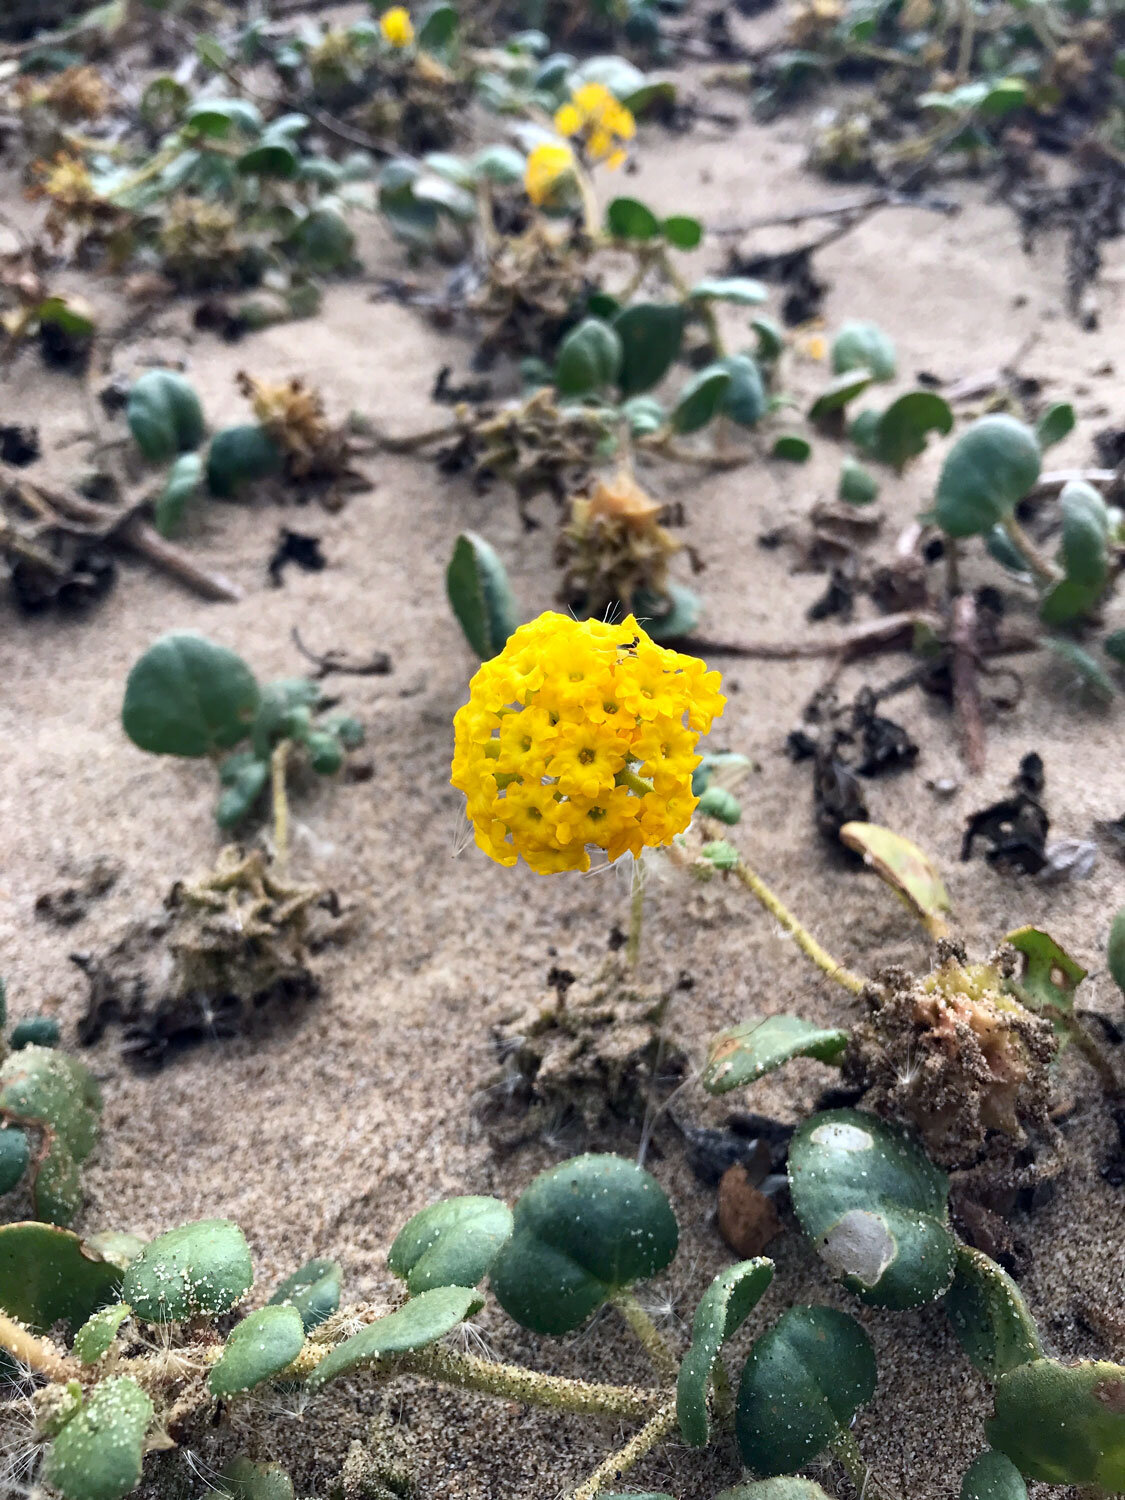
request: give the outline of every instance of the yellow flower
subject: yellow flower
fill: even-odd
[[[533,148],[527,160],[525,172],[525,189],[534,204],[541,205],[550,202],[556,195],[564,180],[572,175],[575,165],[575,159],[571,148],[563,144],[542,143]]]
[[[591,82],[582,85],[575,91],[570,102],[561,106],[555,114],[555,127],[563,136],[580,138],[590,159],[595,162],[605,162],[611,169],[620,166],[626,159],[625,143],[633,139],[636,129],[634,117],[603,84]]]
[[[502,865],[514,865],[520,856],[538,873],[590,868],[589,848],[602,848],[611,860],[668,842],[688,825],[697,802],[691,788],[698,739],[724,707],[719,675],[697,659],[663,648],[650,639],[632,616],[615,625],[548,612],[514,632],[499,655],[482,665],[470,684],[470,699],[456,714],[452,784],[465,795],[478,846]]]
[[[414,28],[408,11],[403,6],[396,6],[384,12],[380,20],[380,27],[383,38],[393,48],[404,48],[410,46],[414,40]]]

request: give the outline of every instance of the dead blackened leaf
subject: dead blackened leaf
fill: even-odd
[[[976,839],[983,839],[991,846],[985,853],[990,864],[1016,872],[1038,874],[1047,864],[1046,839],[1050,824],[1049,816],[1039,800],[1046,782],[1042,758],[1032,751],[1021,760],[1019,771],[1014,779],[1012,795],[975,812],[968,817],[961,852],[962,861],[971,859]]]
[[[868,822],[869,816],[862,788],[856,775],[838,755],[836,737],[833,742],[817,750],[814,771],[814,803],[816,824],[822,835],[834,841],[838,840],[841,827],[850,822]]]
[[[39,894],[35,903],[35,915],[62,927],[70,926],[85,918],[92,902],[107,894],[119,879],[123,867],[119,862],[100,854],[87,862],[64,884]]]
[[[39,458],[41,452],[38,428],[34,426],[23,426],[16,424],[0,424],[0,461],[6,462],[18,467],[24,467]]]
[[[736,1165],[745,1168],[754,1184],[758,1184],[769,1174],[772,1164],[772,1154],[768,1143],[761,1137],[749,1138],[732,1130],[690,1126],[677,1121],[684,1138],[686,1159],[695,1176],[708,1186],[716,1186],[727,1170]]]
[[[723,1239],[736,1254],[745,1259],[757,1257],[781,1230],[781,1222],[775,1203],[755,1185],[745,1165],[737,1164],[730,1167],[720,1179],[718,1194],[718,1226]]]
[[[287,528],[281,528],[276,545],[268,563],[268,576],[273,587],[280,587],[284,580],[284,570],[291,562],[305,571],[314,572],[322,571],[326,566],[326,560],[323,554],[319,537],[294,531]]]

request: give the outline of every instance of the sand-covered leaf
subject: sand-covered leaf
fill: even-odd
[[[412,1295],[440,1286],[475,1287],[487,1274],[513,1229],[513,1215],[505,1202],[489,1196],[462,1196],[434,1203],[411,1218],[397,1236],[387,1257],[391,1271],[405,1281]]]
[[[266,1305],[237,1323],[228,1337],[220,1357],[208,1376],[208,1386],[213,1396],[228,1396],[247,1391],[278,1374],[293,1362],[303,1347],[305,1333],[301,1314],[294,1306]]]
[[[164,1234],[149,1243],[126,1272],[122,1293],[139,1319],[152,1323],[185,1321],[195,1316],[227,1312],[246,1294],[254,1280],[249,1248],[241,1229],[229,1219],[211,1219],[182,1226]]]
[[[92,1314],[75,1334],[73,1350],[83,1365],[95,1364],[110,1348],[121,1326],[131,1313],[131,1309],[127,1303],[116,1303]]]
[[[782,1014],[769,1017],[749,1019],[718,1034],[711,1042],[702,1079],[703,1086],[710,1094],[719,1095],[749,1084],[795,1057],[807,1056],[831,1063],[846,1047],[850,1033],[840,1028],[820,1028],[798,1017]]]
[[[492,1267],[491,1288],[507,1313],[522,1325],[538,1333],[560,1335],[578,1327],[613,1294],[664,1270],[677,1253],[678,1227],[666,1195],[653,1177],[636,1164],[614,1155],[582,1155],[540,1174],[519,1199],[515,1208],[513,1233]]]
[[[960,1492],[960,1500],[1027,1500],[1027,1488],[1022,1476],[1014,1464],[1004,1454],[991,1450],[987,1450],[975,1459],[963,1477]]]
[[[982,1252],[959,1244],[954,1278],[945,1297],[944,1306],[956,1336],[969,1359],[988,1378],[993,1381],[1018,1365],[1040,1358],[1042,1353],[1038,1332],[1019,1288],[1003,1269]]]
[[[120,1500],[135,1488],[141,1477],[145,1438],[154,1413],[152,1400],[130,1376],[117,1376],[102,1381],[93,1388],[81,1409],[70,1419],[54,1439],[46,1456],[44,1478],[68,1500]]]
[[[312,1391],[343,1375],[367,1366],[385,1357],[421,1348],[438,1341],[481,1307],[483,1299],[470,1288],[443,1286],[423,1292],[409,1300],[402,1308],[375,1321],[333,1349],[308,1378],[306,1385]]]
[[[825,1307],[794,1307],[787,1310],[772,1329],[755,1342],[741,1376],[735,1427],[742,1457],[749,1468],[761,1475],[786,1475],[810,1462],[848,1427],[854,1415],[874,1394],[877,1376],[874,1351],[865,1332],[849,1314]]]
[[[215,1492],[217,1500],[229,1495],[230,1500],[294,1500],[295,1490],[290,1475],[277,1462],[257,1463],[240,1456],[224,1467],[219,1476],[219,1489]]]
[[[1039,476],[1041,456],[1034,432],[1024,424],[1003,413],[978,418],[959,437],[946,457],[937,488],[935,513],[938,524],[953,538],[984,534],[1012,514],[1018,501],[1031,489]]]
[[[1063,1037],[1068,1034],[1065,1016],[1072,1012],[1077,989],[1088,972],[1062,948],[1049,933],[1028,925],[1007,934],[1005,941],[1021,954],[1021,973],[1012,986],[1025,1006],[1034,1011],[1062,1011],[1064,1019],[1055,1018],[1056,1029]]]
[[[615,384],[621,368],[623,354],[621,340],[614,328],[600,318],[590,317],[583,320],[566,335],[559,347],[554,366],[554,383],[560,394],[569,397],[590,395]]]
[[[787,1162],[793,1206],[802,1226],[833,1273],[865,1301],[878,1307],[907,1308],[933,1301],[948,1289],[955,1270],[956,1242],[949,1226],[947,1174],[931,1163],[915,1138],[899,1127],[862,1111],[845,1109],[822,1112],[805,1120],[794,1134]]]
[[[677,1384],[677,1413],[682,1435],[689,1445],[700,1448],[706,1446],[710,1433],[707,1405],[707,1396],[713,1369],[723,1344],[741,1327],[768,1287],[773,1277],[773,1261],[760,1257],[730,1266],[716,1276],[700,1301],[693,1322],[691,1347],[681,1363]]]
[[[853,821],[843,825],[839,833],[841,841],[862,855],[865,861],[875,872],[908,906],[933,936],[942,936],[946,930],[945,917],[951,910],[948,894],[938,871],[927,855],[907,838],[879,825]]]

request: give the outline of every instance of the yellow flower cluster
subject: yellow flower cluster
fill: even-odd
[[[554,118],[555,127],[562,136],[581,138],[587,154],[593,162],[605,162],[610,168],[618,168],[626,159],[625,145],[634,138],[636,127],[633,115],[603,84],[591,82],[582,85],[573,93],[571,101],[558,109]]]
[[[540,206],[553,200],[564,180],[571,177],[575,168],[574,154],[568,145],[547,143],[538,144],[528,156],[525,171],[525,189],[532,202]]]
[[[688,825],[697,802],[691,788],[698,739],[724,707],[719,675],[698,659],[663,648],[651,640],[631,615],[618,624],[578,620],[548,611],[513,633],[500,655],[482,665],[470,684],[470,700],[456,713],[452,784],[465,794],[478,846],[502,865],[513,866],[521,855],[536,873],[589,869],[589,846],[605,850],[610,860],[668,842]]]
[[[392,47],[401,49],[410,46],[414,39],[414,29],[408,10],[401,6],[395,6],[384,12],[380,20],[380,30],[385,41]]]

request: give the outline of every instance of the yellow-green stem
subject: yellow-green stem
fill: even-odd
[[[286,739],[279,742],[271,754],[271,789],[274,823],[274,849],[276,861],[281,872],[285,872],[288,859],[289,813],[286,780],[287,763],[292,742]]]
[[[734,869],[735,876],[792,937],[800,950],[828,977],[854,994],[859,994],[864,988],[866,981],[833,958],[783,904],[773,892],[741,858]]]
[[[19,1363],[35,1372],[55,1381],[66,1381],[75,1374],[75,1366],[60,1354],[49,1341],[41,1340],[29,1330],[4,1314],[0,1314],[0,1347]]]
[[[848,1430],[842,1430],[831,1445],[861,1500],[897,1500],[896,1496],[877,1477],[866,1462],[852,1433]]]
[[[673,1401],[656,1415],[621,1449],[606,1459],[590,1477],[572,1493],[571,1500],[593,1500],[606,1485],[618,1479],[636,1465],[651,1449],[671,1432],[676,1423],[676,1407]]]
[[[1001,523],[1010,540],[1039,580],[1044,583],[1053,583],[1058,581],[1060,577],[1059,571],[1054,564],[1043,556],[1036,545],[1012,514]]]
[[[665,1343],[652,1320],[631,1292],[622,1291],[613,1298],[613,1303],[647,1353],[654,1368],[662,1379],[671,1380],[675,1378],[678,1367],[676,1359]]]

